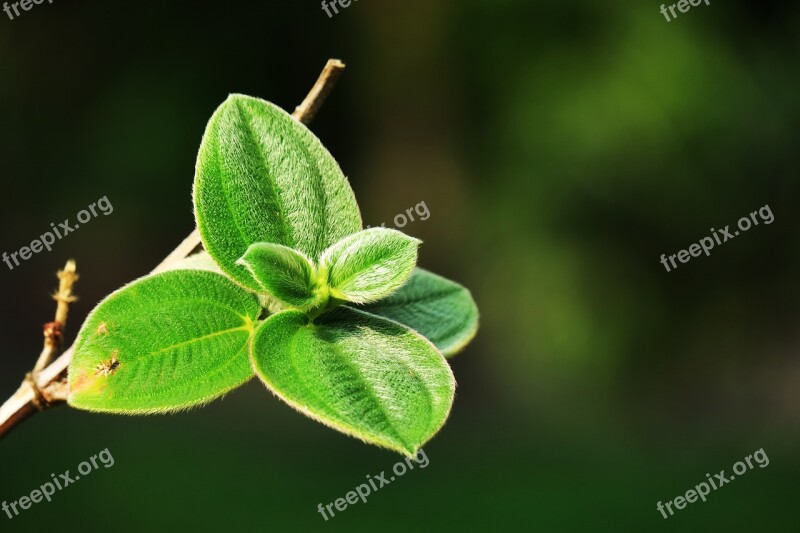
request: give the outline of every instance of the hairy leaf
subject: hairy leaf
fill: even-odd
[[[239,260],[252,274],[264,291],[286,305],[304,309],[311,307],[320,300],[315,291],[315,267],[309,258],[294,249],[282,245],[270,243],[257,243],[250,246],[244,256]]]
[[[123,413],[152,413],[173,411],[208,402],[247,381],[253,374],[247,350],[256,320],[261,310],[256,296],[245,291],[223,276],[206,271],[176,270],[140,279],[110,295],[92,311],[79,333],[69,371],[69,404],[74,407],[95,411]]]
[[[322,251],[345,236],[361,229],[360,212],[349,184],[335,160],[310,130],[277,106],[263,100],[241,95],[231,95],[215,112],[208,125],[199,151],[194,187],[194,200],[197,223],[205,248],[225,272],[236,281],[254,291],[261,288],[244,266],[235,264],[251,244],[262,242],[281,244],[298,250],[313,258],[318,258]]]
[[[356,303],[365,303],[375,301],[387,296],[401,287],[411,275],[417,260],[417,251],[420,241],[396,230],[381,228],[371,228],[348,236],[333,245],[324,252],[320,261],[320,269],[326,271],[332,297]]]
[[[224,275],[223,272],[217,264],[206,251],[201,251],[175,262],[168,266],[164,271],[181,270],[204,270]]]
[[[275,394],[301,412],[341,432],[411,456],[442,427],[453,403],[455,382],[451,371],[443,357],[428,340],[402,325],[352,309],[341,307],[312,323],[305,314],[295,311],[286,311],[272,316],[258,327],[252,344],[251,356],[256,373]]]
[[[447,357],[458,353],[470,342],[477,332],[479,315],[477,307],[468,289],[452,281],[417,267],[409,281],[400,290],[384,299],[358,309],[399,322],[415,330],[430,340]]]

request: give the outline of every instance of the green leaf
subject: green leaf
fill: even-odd
[[[335,160],[310,130],[277,106],[263,100],[241,95],[231,95],[215,112],[209,122],[199,151],[193,193],[197,223],[205,248],[224,271],[237,282],[254,291],[260,290],[260,286],[244,266],[235,264],[251,244],[262,242],[281,244],[298,250],[313,258],[318,258],[322,251],[345,236],[362,229],[360,212],[349,184]]]
[[[417,252],[420,241],[396,230],[381,228],[371,228],[348,236],[333,245],[324,252],[320,261],[320,271],[326,271],[331,295],[336,298],[357,303],[365,303],[375,301],[387,296],[401,287],[411,275],[417,260]]]
[[[181,270],[203,270],[225,275],[217,264],[206,251],[201,251],[173,263],[167,267],[164,271]]]
[[[451,356],[462,350],[474,337],[477,331],[479,315],[477,307],[468,289],[454,282],[418,267],[406,285],[387,298],[360,308],[361,310],[399,322],[415,330],[431,341],[446,356]]]
[[[428,340],[402,325],[352,309],[341,307],[312,323],[305,314],[295,311],[285,311],[270,317],[257,328],[251,349],[251,358],[257,374],[273,392],[297,410],[341,432],[411,456],[443,426],[453,402],[455,386],[453,374],[443,357]]]
[[[175,411],[211,401],[250,379],[253,374],[247,350],[256,320],[261,310],[256,296],[245,291],[223,276],[205,271],[177,270],[140,279],[111,294],[92,311],[79,333],[69,371],[70,394],[68,400],[71,406],[87,410],[118,413],[151,413]]]
[[[317,293],[315,281],[316,269],[310,259],[300,252],[282,245],[269,243],[258,243],[250,246],[245,254],[238,262],[248,269],[264,291],[282,303],[292,307],[307,309],[320,302],[320,298]]]

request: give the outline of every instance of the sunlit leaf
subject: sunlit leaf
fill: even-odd
[[[149,413],[173,411],[208,402],[247,381],[254,374],[248,359],[248,343],[260,310],[257,298],[220,275],[205,271],[177,270],[144,278],[122,288],[103,300],[90,314],[79,333],[69,371],[69,405],[86,410],[125,413]]]
[[[236,263],[252,244],[262,242],[281,244],[298,250],[315,259],[328,247],[344,237],[361,229],[360,212],[349,184],[335,160],[311,131],[277,106],[263,100],[241,95],[231,95],[214,113],[207,127],[198,156],[194,188],[194,200],[197,223],[205,248],[224,271],[239,283],[255,291],[261,288],[245,267]]]
[[[272,316],[258,327],[252,346],[251,356],[257,374],[272,391],[297,410],[337,430],[369,442],[411,455],[440,429],[448,416],[453,400],[455,383],[452,372],[440,352],[426,339],[400,324],[348,308],[340,308],[312,323],[302,312],[286,311]]]
[[[324,252],[320,261],[320,268],[325,269],[332,296],[339,299],[357,303],[363,303],[375,301],[385,297],[398,289],[408,280],[416,264],[418,246],[422,242],[396,230],[381,228],[372,228],[348,236],[332,246]]]
[[[315,267],[309,258],[297,251],[282,245],[270,243],[257,243],[250,246],[239,262],[247,268],[262,288],[261,292],[265,292],[286,305],[298,308],[309,308],[319,301],[319,297],[315,292]]]

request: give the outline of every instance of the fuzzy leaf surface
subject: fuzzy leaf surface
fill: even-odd
[[[201,270],[175,270],[140,279],[111,294],[93,310],[82,327],[75,344],[75,352],[69,368],[70,405],[77,408],[103,412],[141,414],[173,411],[208,402],[248,381],[253,374],[248,355],[248,346],[260,308],[257,298],[221,275]]]
[[[311,323],[305,314],[297,311],[285,311],[272,316],[258,327],[252,344],[251,356],[256,373],[273,392],[297,410],[341,432],[411,456],[442,427],[450,411],[455,389],[454,377],[444,358],[428,340],[402,325],[346,307],[341,307]]]
[[[165,271],[182,270],[204,270],[224,275],[224,273],[217,264],[206,251],[202,250],[183,259],[177,261],[168,266]]]
[[[469,290],[459,284],[420,268],[416,268],[409,281],[395,293],[381,300],[358,309],[402,323],[429,339],[447,358],[462,350],[474,337],[478,328],[479,315],[477,306]]]
[[[372,302],[387,296],[397,290],[410,278],[417,261],[418,248],[421,241],[396,230],[383,228],[371,228],[348,236],[333,245],[324,252],[320,260],[320,268],[326,270],[332,297],[356,303]]]
[[[314,305],[319,299],[315,294],[315,267],[309,258],[294,249],[282,245],[270,243],[257,243],[250,246],[245,254],[238,262],[248,269],[264,291],[286,305],[298,308],[308,308]]]
[[[298,250],[315,259],[329,246],[362,227],[359,209],[349,184],[335,160],[311,131],[274,104],[244,95],[231,95],[214,113],[207,127],[198,156],[194,186],[194,201],[197,224],[205,248],[224,271],[238,283],[256,292],[261,288],[245,267],[236,263],[253,243],[264,242],[281,244]]]

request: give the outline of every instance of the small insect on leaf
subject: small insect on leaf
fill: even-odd
[[[117,358],[118,351],[115,350],[112,355],[111,359],[108,361],[104,361],[97,365],[95,375],[100,375],[101,373],[104,377],[111,374],[119,367],[121,363]]]

